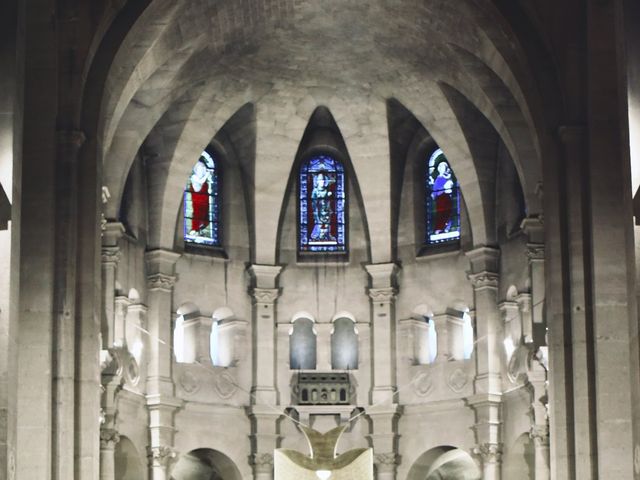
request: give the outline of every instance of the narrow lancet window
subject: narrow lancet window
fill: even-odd
[[[220,217],[219,172],[213,155],[205,149],[194,167],[187,183],[184,195],[184,240],[188,243],[211,246],[221,246],[220,223]]]
[[[426,179],[426,235],[425,244],[434,245],[458,241],[460,237],[460,196],[459,185],[446,157],[441,149],[437,149],[429,158]]]
[[[299,252],[346,252],[346,211],[347,207],[346,198],[345,175],[343,164],[331,157],[324,155],[317,155],[303,162],[300,169],[298,182],[299,204]]]

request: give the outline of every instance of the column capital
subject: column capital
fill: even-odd
[[[545,247],[543,243],[527,243],[526,249],[526,253],[527,257],[530,261],[543,261],[545,257]]]
[[[529,435],[536,445],[541,446],[549,446],[549,426],[546,424],[538,424],[532,426]]]
[[[481,459],[482,463],[500,463],[503,451],[503,447],[501,443],[481,443],[473,448],[473,454],[477,456]]]
[[[525,218],[521,221],[520,227],[527,236],[530,242],[537,243],[544,243],[544,222],[542,214],[537,215],[532,215]]]
[[[379,473],[386,472],[391,472],[395,471],[396,466],[398,463],[399,456],[394,452],[385,452],[383,453],[374,453],[374,463]]]
[[[255,304],[274,304],[280,294],[280,289],[276,288],[254,288],[250,290],[251,297],[252,296]]]
[[[392,287],[386,287],[384,288],[368,288],[368,294],[371,299],[374,303],[388,303],[393,302],[398,291]]]
[[[382,263],[380,264],[369,264],[364,267],[371,279],[371,284],[373,288],[381,288],[395,285],[397,274],[399,268],[396,263]]]
[[[486,246],[481,246],[465,252],[465,254],[470,261],[472,273],[489,272],[499,272],[500,249]]]
[[[168,275],[160,273],[155,273],[147,277],[147,283],[149,291],[158,291],[171,292],[177,280],[177,277],[173,275]]]
[[[115,429],[111,428],[100,428],[100,450],[114,449],[116,444],[120,441],[120,436],[119,432]]]
[[[253,285],[258,288],[275,288],[277,285],[277,281],[278,277],[281,272],[283,267],[278,265],[269,265],[253,264],[248,267],[248,272],[251,278]]]
[[[101,252],[101,263],[105,266],[116,266],[119,262],[121,258],[121,253],[119,247],[115,246],[109,247],[102,247]]]
[[[254,466],[256,473],[271,473],[273,470],[274,462],[273,453],[254,453],[252,457],[252,465]]]
[[[178,453],[173,447],[167,446],[155,446],[151,447],[148,447],[147,451],[149,462],[152,467],[157,467],[168,468],[171,464],[177,460]]]
[[[499,285],[499,274],[487,271],[481,272],[468,274],[468,277],[475,291],[476,290],[481,290],[489,288],[493,289],[497,289]]]

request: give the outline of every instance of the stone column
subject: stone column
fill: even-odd
[[[374,453],[374,462],[377,480],[395,480],[396,476],[397,462],[398,456],[395,450],[396,445],[397,433],[396,427],[398,414],[398,410],[397,405],[390,405],[373,406],[370,410],[369,416],[372,422],[372,433],[370,437]]]
[[[102,341],[102,348],[107,349],[113,347],[115,340],[116,294],[115,289],[116,281],[117,265],[121,257],[120,249],[118,243],[125,230],[121,222],[108,222],[105,227],[102,238],[102,253],[101,257],[102,275],[102,298],[103,302],[101,327]]]
[[[227,319],[218,323],[218,334],[217,359],[220,366],[224,367],[235,366],[246,357],[246,342],[247,322],[234,318],[232,319]]]
[[[434,323],[437,334],[437,354],[435,362],[440,363],[448,362],[451,357],[449,334],[449,314],[439,314],[434,316]]]
[[[463,319],[457,315],[447,314],[443,316],[446,320],[446,325],[445,329],[446,333],[445,339],[447,343],[446,358],[450,360],[464,360],[464,333],[463,329],[464,323]]]
[[[534,361],[532,367],[528,373],[528,380],[532,396],[531,413],[532,424],[530,436],[534,442],[535,454],[535,480],[549,480],[550,476],[549,426],[548,411],[547,372],[543,365],[537,361]]]
[[[271,480],[273,476],[273,452],[277,444],[276,422],[280,416],[274,407],[279,401],[275,382],[276,314],[276,301],[281,291],[277,287],[277,279],[282,267],[271,265],[253,265],[248,269],[252,279],[253,314],[252,333],[253,357],[252,406],[249,413],[252,423],[253,450],[251,459],[256,480]]]
[[[120,436],[117,430],[110,428],[101,428],[100,433],[100,480],[115,480],[115,445],[120,441]]]
[[[504,357],[502,320],[497,305],[499,249],[480,247],[467,253],[471,266],[470,278],[474,291],[476,319],[475,324],[476,344],[475,348],[477,375],[474,384],[475,395],[469,399],[469,405],[473,408],[476,418],[475,429],[477,445],[476,452],[482,461],[483,480],[501,480],[501,403],[502,383],[501,379],[502,361]]]
[[[185,360],[187,363],[196,362],[205,365],[212,365],[210,342],[210,338],[213,321],[212,317],[204,316],[200,316],[184,321],[184,332],[185,344],[194,349],[194,352],[185,352]]]
[[[168,467],[176,455],[173,449],[174,433],[174,417],[176,410],[182,406],[182,402],[174,396],[174,384],[171,376],[172,360],[172,333],[171,329],[173,312],[172,305],[172,295],[175,282],[175,263],[181,255],[167,250],[154,250],[146,253],[148,281],[148,315],[149,349],[146,392],[146,400],[149,417],[150,445],[148,452],[150,472],[150,480],[168,480]]]
[[[115,297],[114,321],[113,326],[113,345],[119,347],[123,346],[127,343],[126,326],[128,309],[132,302],[128,297],[120,295]],[[104,275],[104,254],[103,256],[103,273]],[[103,298],[105,295],[103,291]]]
[[[545,286],[545,276],[544,259],[545,255],[544,238],[544,229],[542,217],[527,217],[521,224],[523,231],[527,234],[528,240],[526,253],[529,265],[529,272],[531,287],[531,302],[532,340],[536,348],[542,346],[546,346],[546,331],[547,325],[544,316]]]

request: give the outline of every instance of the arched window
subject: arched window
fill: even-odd
[[[185,362],[185,342],[184,321],[184,317],[181,315],[179,315],[176,320],[175,324],[173,340],[173,346],[175,358],[176,362],[181,363]]]
[[[358,337],[355,322],[350,318],[343,317],[336,319],[333,323],[333,330],[331,340],[332,369],[337,370],[358,369]]]
[[[316,369],[316,333],[314,327],[314,322],[308,318],[299,317],[293,319],[293,325],[290,332],[290,369],[295,370],[304,369],[308,369],[312,370]]]
[[[470,359],[472,355],[474,348],[474,331],[472,323],[471,317],[468,312],[465,312],[462,318],[463,320],[462,332],[463,336],[463,351],[464,359]]]
[[[445,156],[441,149],[437,149],[429,158],[426,179],[426,233],[425,244],[434,245],[458,241],[460,237],[460,194],[458,181]]]
[[[299,248],[300,252],[346,252],[346,188],[344,167],[338,160],[326,155],[316,155],[302,163],[299,173],[298,184],[298,190]]]
[[[427,337],[428,345],[428,364],[434,363],[437,357],[438,349],[438,345],[437,332],[435,322],[433,318],[427,318],[428,332],[428,339]]]
[[[212,153],[205,149],[194,166],[186,186],[184,196],[184,240],[188,243],[212,246],[221,246],[220,219],[220,176],[218,166]]]

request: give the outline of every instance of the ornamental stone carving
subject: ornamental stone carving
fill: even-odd
[[[254,288],[251,292],[255,303],[273,304],[278,297],[280,292],[279,289]]]
[[[171,292],[177,280],[177,277],[160,273],[158,273],[148,276],[147,280],[148,284],[149,291],[158,290],[167,292]]]
[[[273,454],[269,453],[255,453],[253,456],[253,463],[256,473],[270,473],[273,471],[273,467],[274,463]]]
[[[170,466],[177,458],[177,453],[172,447],[166,446],[157,446],[153,447],[148,447],[148,458],[151,466],[156,467],[161,467],[166,468]]]
[[[374,454],[374,462],[376,465],[395,466],[397,463],[397,454],[393,452],[387,452],[385,453],[378,453]]]
[[[421,397],[425,397],[429,395],[433,390],[433,384],[432,375],[427,372],[418,372],[414,377],[412,382],[414,390],[417,395]]]
[[[100,448],[103,450],[114,449],[116,444],[120,441],[120,436],[118,431],[112,428],[100,428]]]
[[[447,378],[447,383],[449,387],[452,391],[456,393],[460,393],[465,387],[468,383],[469,379],[468,375],[460,368],[455,368]]]
[[[369,288],[368,293],[373,302],[388,303],[394,300],[397,292],[395,288],[389,287],[383,288]]]
[[[468,277],[474,289],[478,289],[491,288],[497,289],[499,282],[499,274],[492,272],[485,271],[479,273],[473,274],[469,274]]]
[[[549,445],[549,425],[535,425],[531,427],[530,434],[530,438],[534,440],[534,441],[537,446],[541,446],[548,447]]]
[[[232,397],[237,389],[235,380],[231,374],[225,371],[216,376],[214,386],[216,391],[220,398],[224,399],[228,399]]]
[[[481,459],[483,463],[500,463],[502,455],[502,444],[484,443],[477,446],[473,449],[473,454],[477,456]]]
[[[178,382],[179,386],[185,393],[190,395],[198,392],[200,388],[201,382],[199,378],[191,372],[185,370],[179,377]]]

